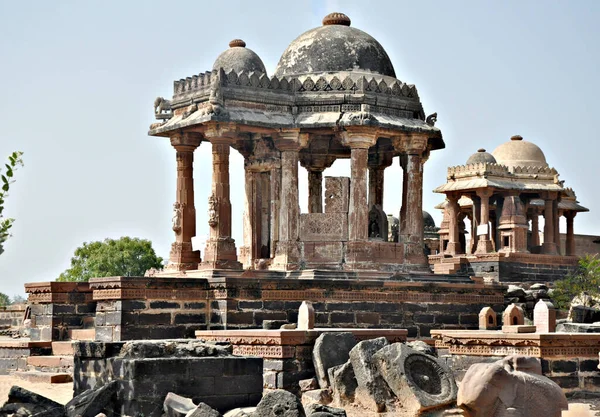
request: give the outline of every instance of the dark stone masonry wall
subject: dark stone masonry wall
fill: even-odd
[[[262,396],[263,382],[263,360],[259,358],[240,357],[207,351],[198,355],[197,349],[202,343],[186,340],[161,342],[172,347],[174,343],[190,347],[190,355],[178,356],[177,351],[171,348],[166,349],[150,345],[155,342],[133,342],[142,348],[132,355],[123,354],[124,343],[84,342],[74,342],[74,391],[75,395],[92,388],[102,386],[113,380],[118,380],[116,397],[114,401],[115,415],[158,417],[162,415],[163,400],[170,391],[192,399],[196,403],[203,402],[222,412],[233,408],[256,405]]]
[[[561,265],[547,264],[532,262],[508,262],[504,260],[498,261],[476,261],[472,260],[461,264],[461,269],[456,273],[473,276],[491,277],[502,283],[517,283],[552,282],[563,279],[568,275],[576,270],[577,265]]]
[[[101,301],[97,303],[96,322],[96,341],[112,341],[146,339],[160,339],[193,337],[195,330],[206,329],[207,308],[205,300],[192,301],[164,300],[118,300],[114,301]]]

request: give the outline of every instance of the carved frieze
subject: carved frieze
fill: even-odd
[[[346,241],[348,238],[348,223],[347,216],[342,213],[312,213],[308,214],[304,213],[300,215],[300,239],[303,241]]]

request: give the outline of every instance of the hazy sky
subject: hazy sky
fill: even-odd
[[[595,221],[600,205],[597,189],[599,144],[596,122],[599,113],[600,1],[556,1],[279,1],[18,1],[0,0],[0,158],[3,162],[12,150],[24,150],[25,167],[18,172],[4,214],[17,218],[4,254],[0,256],[0,290],[10,295],[23,294],[23,283],[54,280],[68,266],[74,250],[84,242],[128,235],[150,239],[159,255],[167,258],[173,235],[170,222],[176,182],[175,153],[165,138],[147,137],[148,126],[154,122],[152,104],[155,96],[171,97],[173,81],[208,70],[231,39],[242,38],[263,60],[270,75],[286,46],[302,32],[320,25],[324,14],[341,10],[352,18],[352,25],[373,35],[386,48],[400,80],[416,84],[427,115],[436,111],[447,149],[433,152],[425,167],[424,206],[439,222],[441,215],[432,208],[443,199],[430,190],[445,182],[447,166],[461,164],[481,146],[491,151],[516,133],[537,144],[591,213],[577,215],[575,233],[600,234],[600,225]],[[211,176],[210,145],[204,144],[196,152],[195,175],[198,236],[208,232],[206,208]],[[233,150],[231,168],[234,237],[239,248],[242,243],[243,159]],[[385,212],[399,213],[401,171],[396,161],[386,172]],[[325,175],[349,175],[349,164],[340,160]],[[301,169],[301,204],[306,211],[306,173]]]

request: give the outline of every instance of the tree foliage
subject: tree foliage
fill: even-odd
[[[14,218],[5,218],[3,215],[5,200],[7,196],[11,185],[14,181],[13,177],[16,170],[19,166],[23,166],[22,156],[23,152],[17,151],[8,156],[8,163],[4,165],[5,169],[0,169],[0,177],[1,181],[0,192],[0,255],[4,252],[3,246],[10,236],[9,232],[14,222]]]
[[[574,297],[579,295],[584,292],[595,298],[600,298],[600,259],[594,255],[586,255],[579,259],[577,271],[573,274],[569,275],[565,279],[555,282],[552,298],[557,308],[564,309],[568,309],[571,301]]]
[[[71,267],[59,275],[58,281],[74,281],[85,282],[94,277],[123,276],[143,276],[146,271],[151,268],[162,268],[162,258],[157,256],[149,240],[127,237],[123,237],[117,240],[107,239],[102,242],[98,241],[85,244],[75,250],[74,256],[71,260]]]
[[[0,307],[5,307],[11,304],[11,301],[9,296],[3,293],[0,293]]]

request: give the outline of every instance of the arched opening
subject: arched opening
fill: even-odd
[[[492,315],[489,315],[488,318],[488,324],[492,325],[494,324],[494,320]]]
[[[518,318],[515,316],[513,316],[512,320],[512,324],[514,325],[518,325]]]

